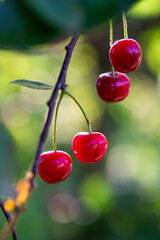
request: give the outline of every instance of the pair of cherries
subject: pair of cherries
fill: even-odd
[[[69,154],[63,151],[55,150],[57,151],[51,150],[53,151],[48,151],[41,154],[38,166],[38,172],[41,178],[46,182],[52,184],[50,183],[55,183],[60,182],[64,180],[68,177],[71,172],[72,168],[72,160]],[[94,132],[90,133],[86,132],[81,132],[74,136],[72,143],[72,147],[74,155],[75,155],[78,160],[84,163],[92,163],[100,161],[104,156],[107,150],[108,145],[107,140],[104,135],[98,132]]]
[[[110,103],[112,102],[116,102],[121,101],[127,97],[130,91],[130,80],[128,76],[124,73],[129,73],[135,71],[139,66],[141,62],[142,58],[142,53],[141,48],[137,42],[138,41],[136,41],[132,39],[122,39],[117,41],[111,46],[109,54],[110,61],[116,72],[114,72],[114,77],[111,72],[105,73],[100,75],[97,81],[96,87],[98,95],[105,101]]]

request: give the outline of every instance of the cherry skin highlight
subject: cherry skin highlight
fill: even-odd
[[[124,99],[127,97],[130,91],[130,85],[131,87],[130,81],[127,75],[123,73],[117,72],[114,73],[115,76],[113,77],[111,72],[109,72],[100,75],[97,81],[96,88],[97,92],[101,99],[109,103],[122,101]]]
[[[63,151],[60,151],[56,150],[58,151],[48,151],[41,154],[38,166],[38,172],[40,177],[46,182],[51,184],[63,181],[64,180],[68,177],[71,172],[72,168],[72,160],[69,154]]]
[[[74,154],[78,160],[84,163],[94,163],[100,161],[105,155],[108,147],[108,143],[106,137],[102,134],[98,132],[94,132],[90,133],[86,132],[81,132],[74,136],[72,143],[72,147]]]
[[[116,41],[111,47],[109,53],[109,55],[110,61],[116,71],[125,73],[129,73],[135,71],[139,66],[141,62],[142,58],[142,53],[141,48],[137,41],[136,41],[132,39],[123,39]]]

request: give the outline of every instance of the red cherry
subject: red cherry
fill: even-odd
[[[109,52],[109,56],[111,63],[115,69],[116,71],[126,73],[132,72],[136,70],[139,66],[141,62],[142,58],[142,53],[140,45],[135,40],[131,39],[123,39],[116,41],[111,47]]]
[[[85,132],[81,132],[74,136],[72,143],[72,148],[75,155],[78,160],[84,163],[92,163],[100,161],[104,156],[107,150],[108,145],[107,140],[104,135],[98,132],[89,133]]]
[[[50,183],[55,183],[60,182],[64,180],[68,177],[71,172],[72,168],[72,160],[70,156],[70,155],[65,152],[61,151],[48,151],[41,154],[38,166],[38,172],[41,178],[46,182],[52,184]]]
[[[112,102],[116,102],[121,101],[127,97],[130,91],[130,81],[127,75],[123,73],[115,72],[115,76],[113,77],[111,72],[109,72],[100,75],[97,81],[96,87],[98,95],[105,101],[110,103]]]

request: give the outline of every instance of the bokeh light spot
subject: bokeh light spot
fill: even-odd
[[[28,122],[30,118],[30,114],[25,111],[24,110],[21,106],[21,101],[25,100],[24,99],[24,97],[20,94],[13,94],[9,96],[3,101],[2,107],[1,116],[4,122],[5,123],[10,126],[15,127],[20,127],[24,125]]]
[[[72,221],[76,218],[79,213],[79,204],[77,200],[71,195],[62,193],[63,194],[57,194],[50,199],[47,206],[48,212],[51,218],[57,222],[62,223],[68,223]]]
[[[79,201],[80,209],[79,215],[77,217],[74,221],[76,224],[81,225],[89,225],[93,223],[97,220],[101,213],[100,208],[98,204],[94,198],[86,197],[87,196],[82,196],[78,198],[77,199],[75,199]]]

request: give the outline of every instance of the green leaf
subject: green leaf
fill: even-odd
[[[49,90],[54,88],[54,87],[45,83],[36,81],[32,81],[24,79],[20,79],[10,82],[10,84],[16,84],[30,88],[34,89],[43,90]]]
[[[57,36],[58,31],[55,26],[51,29],[31,12],[27,9],[26,8],[20,0],[6,0],[1,2],[0,3],[0,48],[10,49],[22,49],[27,48],[36,44],[40,44],[52,40],[53,36]]]
[[[30,7],[30,9],[48,25],[52,27],[58,26],[60,30],[64,32],[79,31],[83,31],[89,27],[93,27],[101,23],[105,22],[116,14],[119,14],[123,10],[127,9],[137,0],[66,0],[33,0],[22,0],[26,5]]]
[[[115,15],[119,14],[123,9],[127,9],[137,0],[66,0],[6,0],[4,1],[0,1],[0,48],[16,48],[21,49],[43,43],[50,42],[57,39],[57,37],[63,36],[65,37],[76,32],[85,32],[88,28],[97,26],[97,25],[105,22],[109,19]]]

